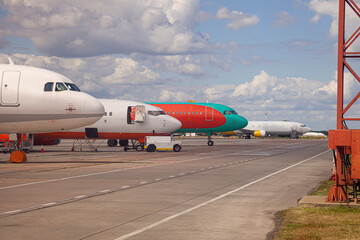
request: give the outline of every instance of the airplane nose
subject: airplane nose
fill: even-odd
[[[169,133],[170,133],[174,132],[182,127],[182,123],[178,120],[170,116],[165,116],[167,117],[166,122],[166,126],[168,130],[169,128]]]
[[[239,115],[235,115],[235,122],[234,120],[236,127],[236,129],[241,129],[247,126],[248,124],[248,120],[245,118]]]
[[[99,119],[105,114],[105,110],[104,107],[100,101],[99,101],[95,98],[89,95],[86,99],[83,105],[83,110],[84,114],[88,114],[94,117],[99,117]]]

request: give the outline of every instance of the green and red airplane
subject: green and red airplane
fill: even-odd
[[[237,114],[235,110],[227,106],[219,104],[211,103],[180,102],[179,103],[173,102],[150,102],[149,104],[159,107],[167,114],[177,119],[182,123],[182,127],[174,133],[206,133],[208,137],[208,145],[211,146],[215,143],[211,139],[211,135],[214,133],[231,131],[241,129],[247,126],[248,122],[245,118]]]

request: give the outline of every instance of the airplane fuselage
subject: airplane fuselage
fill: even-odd
[[[59,139],[82,139],[86,138],[86,129],[92,128],[98,130],[98,139],[140,139],[146,136],[155,136],[168,135],[172,132],[175,131],[181,127],[181,123],[174,118],[163,113],[162,109],[150,105],[139,102],[122,100],[102,99],[98,100],[104,105],[106,113],[99,121],[94,124],[84,127],[74,129],[67,131],[55,132],[51,133],[35,134],[35,141],[39,142],[41,140],[61,138]],[[140,109],[141,105],[143,108],[141,119],[136,119],[136,115],[135,110],[136,108]]]
[[[0,64],[0,133],[30,133],[56,131],[74,128],[94,123],[100,119],[104,113],[104,109],[101,103],[93,97],[79,90],[72,81],[62,75],[48,70],[32,67],[8,64]]]
[[[209,135],[213,133],[226,131],[230,131],[245,127],[247,124],[247,120],[243,117],[239,115],[231,108],[220,104],[208,103],[154,103],[149,103],[162,109],[169,115],[174,117],[182,123],[182,127],[175,132],[188,133],[205,133]]]

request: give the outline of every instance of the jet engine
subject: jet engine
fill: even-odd
[[[264,130],[256,130],[258,131],[254,131],[254,136],[257,137],[265,137],[266,135],[266,131]]]

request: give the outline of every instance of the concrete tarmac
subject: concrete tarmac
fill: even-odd
[[[255,139],[250,140],[218,138],[214,139],[215,145],[211,147],[207,146],[205,138],[182,139],[183,147],[182,152],[156,152],[152,153],[131,151],[125,152],[120,147],[110,148],[103,141],[96,145],[98,152],[91,152],[84,144],[80,153],[78,145],[75,152],[70,152],[74,141],[67,140],[57,146],[45,147],[45,152],[41,154],[39,146],[28,157],[28,164],[8,164],[9,155],[0,155],[0,239],[169,239],[266,239],[275,227],[273,217],[276,212],[297,205],[298,200],[313,190],[323,181],[331,177],[332,155],[327,148],[327,140]]]

